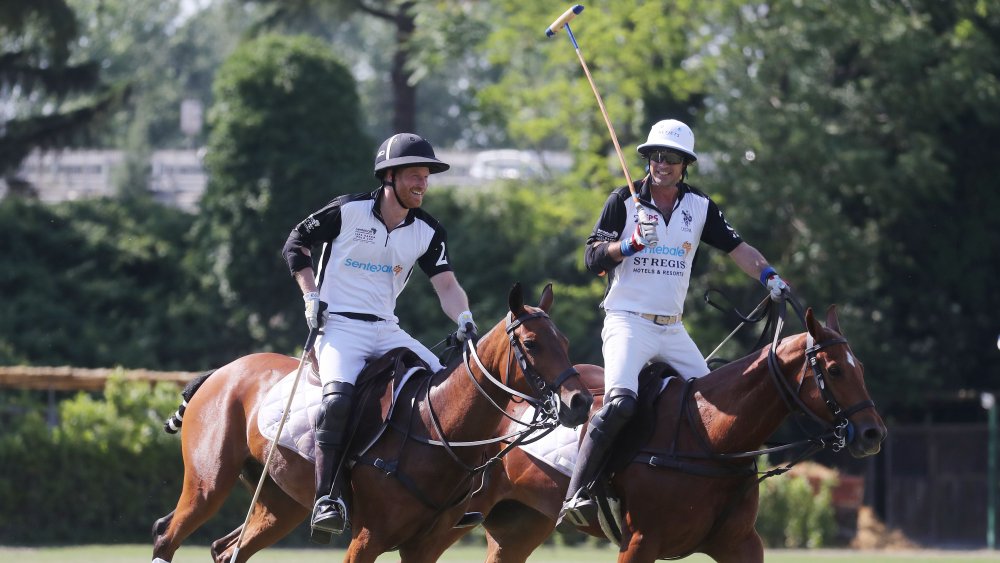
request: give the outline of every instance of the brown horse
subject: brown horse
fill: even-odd
[[[608,492],[620,505],[620,521],[610,527],[620,546],[618,562],[651,562],[659,558],[682,558],[698,551],[722,563],[754,563],[763,561],[763,545],[754,527],[758,509],[758,473],[750,456],[726,455],[756,451],[792,412],[822,421],[829,430],[823,437],[826,447],[846,447],[855,458],[877,454],[887,431],[866,390],[862,366],[841,334],[834,306],[828,309],[826,329],[816,321],[810,308],[805,315],[807,332],[781,340],[772,353],[766,348],[687,383],[671,382],[657,397],[658,406],[649,422],[653,431],[613,472]],[[553,532],[570,477],[516,448],[490,475],[489,487],[474,497],[472,508],[487,513],[488,563],[523,562]],[[583,380],[592,388],[602,388],[603,370],[597,366],[577,365]],[[592,535],[606,537],[601,527],[595,525],[577,528]],[[643,434],[643,427],[628,426],[621,434]],[[450,539],[455,542],[466,530],[454,530]]]
[[[514,396],[548,414],[550,424],[578,425],[585,421],[593,400],[568,358],[568,342],[546,313],[553,302],[551,286],[545,288],[538,308],[524,305],[519,283],[508,294],[509,313],[474,346],[466,346],[464,359],[429,377],[416,392],[397,399],[390,420],[351,471],[352,537],[345,562],[371,562],[386,551],[398,549],[403,562],[435,561],[449,544],[442,539],[465,514],[477,480],[498,459],[486,459],[498,441],[493,439]],[[184,418],[182,449],[185,467],[183,487],[176,509],[154,524],[154,563],[169,562],[182,541],[216,512],[240,476],[259,475],[271,442],[259,433],[256,417],[266,391],[298,366],[296,359],[274,354],[253,354],[214,371],[189,400]],[[212,545],[214,562],[239,563],[286,535],[310,513],[314,491],[312,462],[280,445],[273,455],[265,485],[251,513],[235,562],[231,561],[242,526]]]

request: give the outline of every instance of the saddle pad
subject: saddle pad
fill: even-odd
[[[311,462],[315,462],[315,439],[314,426],[320,412],[322,396],[321,387],[316,379],[301,377],[289,410],[288,418],[283,426],[281,435],[278,440],[279,445],[295,452]],[[258,427],[262,435],[269,440],[273,440],[289,397],[296,373],[292,371],[284,377],[268,391],[263,400],[257,417]],[[399,388],[394,390],[393,403],[397,399],[399,391],[413,374],[423,368],[413,367],[404,374]]]
[[[567,476],[571,476],[576,464],[579,442],[580,427],[571,428],[560,425],[551,432],[537,441],[519,447],[534,458],[554,468]],[[528,407],[520,420],[527,423],[531,421],[535,413],[535,408]]]
[[[571,428],[560,425],[550,433],[537,441],[519,447],[534,458],[545,463],[566,475],[571,476],[575,467],[578,455],[580,432],[584,429],[580,427]],[[535,410],[529,407],[519,419],[523,422],[530,422],[534,416]],[[663,380],[660,392],[665,389],[671,377]]]
[[[279,445],[296,452],[307,460],[314,462],[315,439],[313,427],[321,406],[321,387],[305,377],[300,377],[289,411],[288,417],[282,429],[282,433],[278,441]],[[258,427],[262,435],[269,440],[273,440],[294,382],[296,372],[292,371],[284,377],[268,391],[263,400],[257,417]]]

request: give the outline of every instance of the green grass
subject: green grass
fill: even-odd
[[[805,562],[828,563],[957,563],[984,561],[1000,561],[1000,553],[985,551],[939,551],[863,552],[847,550],[769,550],[764,559],[769,563],[791,563]],[[151,546],[137,545],[91,546],[44,548],[18,548],[0,547],[0,561],[22,563],[130,563],[151,561]],[[257,554],[250,560],[254,563],[334,563],[343,560],[344,550],[319,548],[301,549],[271,548]],[[530,563],[581,562],[613,562],[617,554],[613,549],[596,547],[577,548],[542,546],[530,559]],[[441,560],[447,563],[477,563],[484,560],[485,547],[454,547]],[[208,546],[184,546],[177,553],[171,563],[203,563],[210,560]],[[701,555],[694,555],[683,561],[694,563],[711,563],[711,559]],[[398,553],[392,552],[379,557],[378,562],[398,561]]]

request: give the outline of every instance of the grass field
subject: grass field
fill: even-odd
[[[1000,561],[1000,552],[980,551],[937,551],[866,552],[846,550],[770,550],[764,558],[769,563],[791,563],[796,562],[835,563],[958,563],[989,561]],[[0,561],[14,563],[130,563],[151,561],[151,547],[143,545],[123,545],[119,546],[92,546],[45,548],[14,548],[0,547]],[[251,560],[255,563],[336,563],[343,559],[344,551],[336,549],[295,549],[271,548],[255,555]],[[572,548],[542,546],[530,559],[530,563],[581,562],[615,562],[616,552],[610,548]],[[448,563],[477,563],[483,561],[485,549],[480,547],[458,547],[450,550],[441,561]],[[203,563],[210,560],[208,546],[184,546],[177,553],[171,563]],[[694,555],[683,561],[694,563],[711,563],[711,559],[701,555]],[[379,557],[378,562],[399,561],[395,552]]]

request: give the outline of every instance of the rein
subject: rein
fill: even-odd
[[[467,374],[481,396],[485,398],[502,416],[526,428],[499,437],[474,441],[449,441],[446,437],[432,402],[430,380],[413,398],[422,394],[428,406],[431,424],[437,439],[412,435],[394,424],[392,426],[405,434],[406,438],[424,444],[442,447],[455,462],[465,470],[466,476],[455,485],[454,490],[458,490],[467,482],[473,481],[477,475],[484,474],[481,487],[485,486],[485,473],[515,447],[539,440],[551,432],[558,426],[559,390],[566,380],[580,374],[572,366],[558,375],[552,384],[547,383],[528,362],[527,355],[516,335],[516,329],[529,320],[549,317],[543,310],[513,318],[508,313],[505,330],[509,340],[506,383],[492,374],[479,357],[475,344],[472,339],[467,339],[463,348],[463,364]],[[371,465],[395,477],[419,500],[428,507],[437,511],[438,516],[446,510],[462,503],[476,493],[477,489],[471,487],[452,502],[440,505],[427,498],[413,480],[398,471],[398,461],[387,462],[378,458]],[[470,360],[470,356],[485,379],[501,390],[535,407],[531,422],[524,422],[508,414],[505,408],[494,401],[476,378]],[[487,446],[495,443],[506,443],[498,453],[478,465],[469,465],[460,459],[454,448]],[[540,395],[547,393],[546,399],[539,399],[522,393],[510,387],[512,356],[534,392]],[[412,408],[409,428],[418,409]]]
[[[831,392],[817,358],[818,352],[827,347],[847,344],[846,338],[841,337],[814,344],[808,332],[802,378],[794,388],[783,375],[776,355],[785,322],[786,300],[790,302],[805,327],[805,320],[801,307],[791,294],[776,305],[778,319],[774,323],[774,334],[768,353],[768,370],[780,396],[791,414],[805,415],[824,428],[818,433],[814,434],[807,430],[798,417],[793,418],[806,438],[791,443],[744,452],[722,453],[713,452],[705,437],[696,432],[692,433],[701,443],[704,453],[680,453],[675,450],[682,425],[678,424],[671,448],[667,451],[647,449],[640,451],[634,461],[706,476],[758,475],[757,483],[790,470],[793,466],[827,448],[838,451],[844,448],[852,432],[848,418],[858,412],[875,406],[872,400],[864,400],[846,409],[842,408]],[[799,396],[810,368],[827,408],[834,417],[832,424],[822,419],[807,406]],[[781,466],[762,473],[757,466],[757,456],[799,448],[808,446],[793,459]],[[690,405],[692,379],[686,381],[681,396],[679,416],[686,416],[689,427],[696,428],[695,411]],[[697,460],[737,461],[753,457],[751,467],[708,467],[684,461],[686,459]]]
[[[777,305],[777,320],[773,323],[774,333],[768,352],[768,370],[783,401],[792,414],[804,414],[825,428],[818,434],[812,435],[796,417],[796,423],[807,437],[798,441],[773,447],[738,453],[714,453],[704,436],[694,431],[696,424],[690,398],[693,379],[686,380],[682,391],[679,417],[686,415],[692,433],[701,443],[704,453],[697,454],[677,453],[676,449],[681,425],[678,421],[670,450],[666,452],[659,450],[641,450],[633,461],[660,468],[674,469],[687,473],[711,477],[756,476],[751,480],[747,480],[739,493],[732,496],[704,537],[711,537],[727,519],[739,500],[753,487],[768,478],[788,472],[793,466],[827,448],[838,452],[846,445],[851,429],[848,417],[862,410],[876,407],[870,398],[844,410],[828,388],[825,375],[819,365],[817,355],[822,349],[838,345],[847,345],[847,338],[840,337],[815,344],[809,332],[801,306],[790,292]],[[784,376],[778,363],[777,352],[785,322],[786,301],[790,301],[807,332],[807,339],[802,377],[795,389]],[[835,419],[833,425],[822,419],[807,406],[799,396],[810,367],[825,404]],[[756,456],[802,447],[809,446],[784,465],[764,472],[759,471]],[[724,462],[741,460],[752,457],[750,467],[714,467],[701,465],[683,460],[714,460]],[[745,322],[757,322],[760,318],[747,318],[737,313]],[[767,326],[761,336],[761,341],[773,322],[769,316]],[[688,553],[681,556],[667,559],[680,559],[692,554]]]

